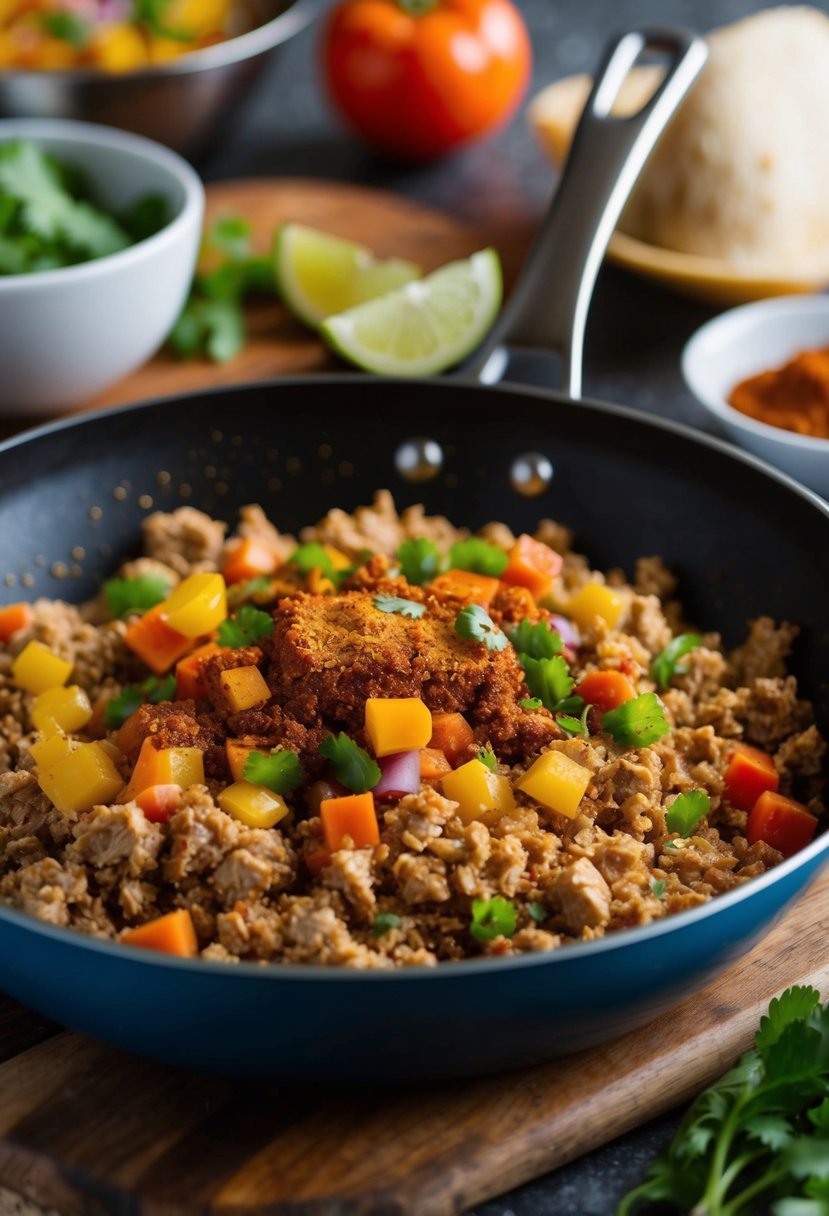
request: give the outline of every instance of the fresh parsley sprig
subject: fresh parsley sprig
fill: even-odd
[[[601,720],[602,729],[611,735],[616,743],[621,747],[646,747],[656,742],[670,731],[671,727],[665,715],[664,707],[654,692],[640,695],[605,713]]]
[[[341,785],[355,793],[363,793],[373,789],[380,779],[381,771],[379,767],[369,754],[343,732],[336,735],[330,734],[320,744],[319,751],[329,762],[335,778]]]
[[[696,632],[677,635],[662,652],[653,659],[650,668],[650,674],[660,691],[664,691],[669,687],[671,679],[678,674],[684,674],[688,669],[687,664],[682,664],[681,659],[702,644],[702,636]]]

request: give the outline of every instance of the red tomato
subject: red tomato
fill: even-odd
[[[342,0],[335,7],[326,27],[323,46],[325,70],[331,95],[346,118],[370,142],[394,156],[412,160],[428,160],[505,122],[520,104],[531,73],[531,45],[523,19],[511,0]]]
[[[814,836],[818,823],[817,818],[809,813],[805,806],[773,791],[767,790],[758,799],[748,816],[746,836],[751,845],[761,840],[778,850],[786,857],[793,855],[808,844]]]
[[[737,744],[724,771],[725,793],[732,805],[745,810],[751,810],[759,797],[766,791],[777,792],[780,779],[775,767],[773,759],[768,753],[744,744]]]

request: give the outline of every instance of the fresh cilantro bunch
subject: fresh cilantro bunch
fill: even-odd
[[[84,175],[77,169],[48,154],[35,143],[25,138],[0,145],[0,275],[31,273],[56,269],[96,259],[122,250],[163,227],[169,218],[166,201],[155,194],[139,199],[125,215],[114,215],[97,205]]]
[[[654,1212],[694,1213],[698,1216],[740,1216],[770,1210],[773,1216],[825,1216],[829,1211],[829,1004],[822,1006],[818,992],[811,987],[795,986],[773,999],[756,1035],[754,1048],[692,1104],[668,1150],[652,1164],[645,1182],[624,1197],[617,1216]]]
[[[251,251],[251,224],[242,217],[230,215],[219,218],[207,231],[202,244],[202,258],[212,266],[211,270],[196,271],[188,300],[169,336],[169,345],[184,359],[203,354],[218,364],[229,361],[244,347],[247,335],[242,303],[250,295],[275,295],[276,291],[270,259],[266,256],[254,256]]]

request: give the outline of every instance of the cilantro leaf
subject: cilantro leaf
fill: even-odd
[[[534,624],[525,619],[521,621],[517,627],[510,632],[510,639],[513,645],[520,655],[526,655],[535,659],[551,658],[560,654],[563,648],[563,642],[560,634],[545,621],[540,621]]]
[[[378,594],[374,596],[373,603],[378,610],[385,613],[395,613],[411,619],[418,619],[426,613],[426,605],[396,596]]]
[[[249,256],[251,247],[252,227],[250,221],[240,215],[226,214],[218,217],[206,231],[203,242],[205,249],[218,251],[225,254],[227,258],[233,261],[242,261]]]
[[[156,704],[174,699],[176,688],[176,676],[171,673],[163,677],[151,676],[146,679],[140,687],[143,696],[151,703]]]
[[[610,734],[619,746],[640,748],[653,744],[670,731],[671,727],[665,716],[665,710],[655,693],[644,693],[605,713],[601,720],[602,729]]]
[[[343,732],[336,735],[330,734],[320,743],[319,752],[329,761],[336,780],[346,788],[355,793],[363,793],[372,789],[379,781],[381,774],[380,768],[368,753]]]
[[[454,543],[450,549],[449,560],[451,568],[474,572],[491,577],[499,577],[507,567],[508,555],[497,546],[481,538],[474,537]]]
[[[74,13],[68,10],[59,10],[42,14],[41,20],[44,30],[55,38],[68,43],[77,50],[81,51],[85,49],[90,40],[92,30],[90,24]]]
[[[679,662],[684,656],[702,644],[702,636],[696,633],[687,633],[676,636],[662,652],[653,659],[650,668],[650,674],[660,691],[666,691],[674,674],[684,674],[687,670],[687,665],[683,665]]]
[[[171,701],[175,698],[176,680],[172,673],[164,677],[149,676],[141,685],[130,684],[124,687],[118,695],[107,702],[104,712],[104,719],[107,729],[116,730],[145,702],[157,704],[163,701]]]
[[[234,618],[226,620],[219,625],[218,634],[218,642],[222,647],[236,648],[251,645],[261,638],[271,635],[275,624],[271,615],[249,604],[245,604],[239,608]]]
[[[696,789],[680,794],[666,811],[665,820],[668,831],[687,837],[692,834],[700,822],[708,813],[710,809],[710,797],[702,790]]]
[[[574,682],[566,662],[561,656],[537,659],[522,653],[518,657],[524,669],[526,683],[532,696],[541,700],[543,706],[552,712],[562,708],[562,704],[570,695],[574,686]]]
[[[561,714],[557,715],[556,720],[557,724],[570,736],[588,737],[589,733],[587,725],[587,719],[591,707],[589,704],[585,704],[580,717],[576,718],[566,714]],[[567,703],[566,699],[563,704]]]
[[[292,792],[301,784],[304,778],[304,772],[300,761],[295,752],[285,748],[273,750],[268,754],[258,751],[252,751],[247,758],[243,771],[244,780],[256,785],[264,786],[275,793],[282,795]]]
[[[401,916],[390,912],[380,912],[375,917],[372,927],[372,934],[376,937],[381,937],[391,929],[398,927],[401,923]]]
[[[534,697],[523,699],[520,703],[521,707],[526,710],[536,710],[543,707],[543,704],[540,698]]]
[[[785,1029],[792,1023],[805,1020],[820,1005],[820,995],[815,989],[807,986],[796,986],[786,990],[778,997],[772,998],[767,1013],[762,1018],[755,1040],[756,1046],[761,1053],[770,1050],[778,1040]]]
[[[410,584],[421,585],[429,581],[438,574],[440,566],[440,554],[435,544],[425,538],[416,538],[402,542],[398,550],[398,559],[402,575]]]
[[[660,900],[664,898],[666,887],[666,880],[662,879],[652,879],[650,888],[652,895]]]
[[[335,582],[336,573],[330,556],[323,545],[318,543],[309,543],[298,547],[293,553],[288,560],[290,564],[295,566],[301,575],[307,576],[315,570],[319,570],[326,577]]]
[[[148,573],[132,578],[111,578],[104,583],[104,590],[112,618],[121,618],[131,613],[147,611],[166,599],[171,589],[170,582],[161,575]]]
[[[488,900],[478,899],[472,900],[470,933],[477,941],[490,941],[499,936],[511,937],[515,932],[517,924],[517,914],[513,902],[502,897],[496,896]]]
[[[531,901],[527,906],[527,910],[531,918],[537,923],[542,923],[548,916],[547,910],[543,904],[538,901]]]
[[[476,757],[490,772],[497,772],[497,761],[495,756],[491,749],[488,747],[479,750]]]
[[[501,630],[497,628],[488,613],[478,605],[472,604],[462,609],[457,615],[455,623],[455,632],[462,638],[482,643],[491,651],[502,651],[508,644],[508,638]]]

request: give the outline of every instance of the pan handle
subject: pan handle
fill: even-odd
[[[563,174],[509,304],[484,345],[465,369],[486,383],[500,379],[509,360],[503,345],[557,350],[561,353],[563,387],[571,398],[581,397],[584,329],[597,273],[619,216],[655,144],[707,61],[708,49],[703,39],[681,30],[642,29],[623,34],[608,49],[578,124]],[[650,100],[630,117],[613,116],[610,111],[629,72],[644,51],[659,51],[669,56],[664,78]]]

